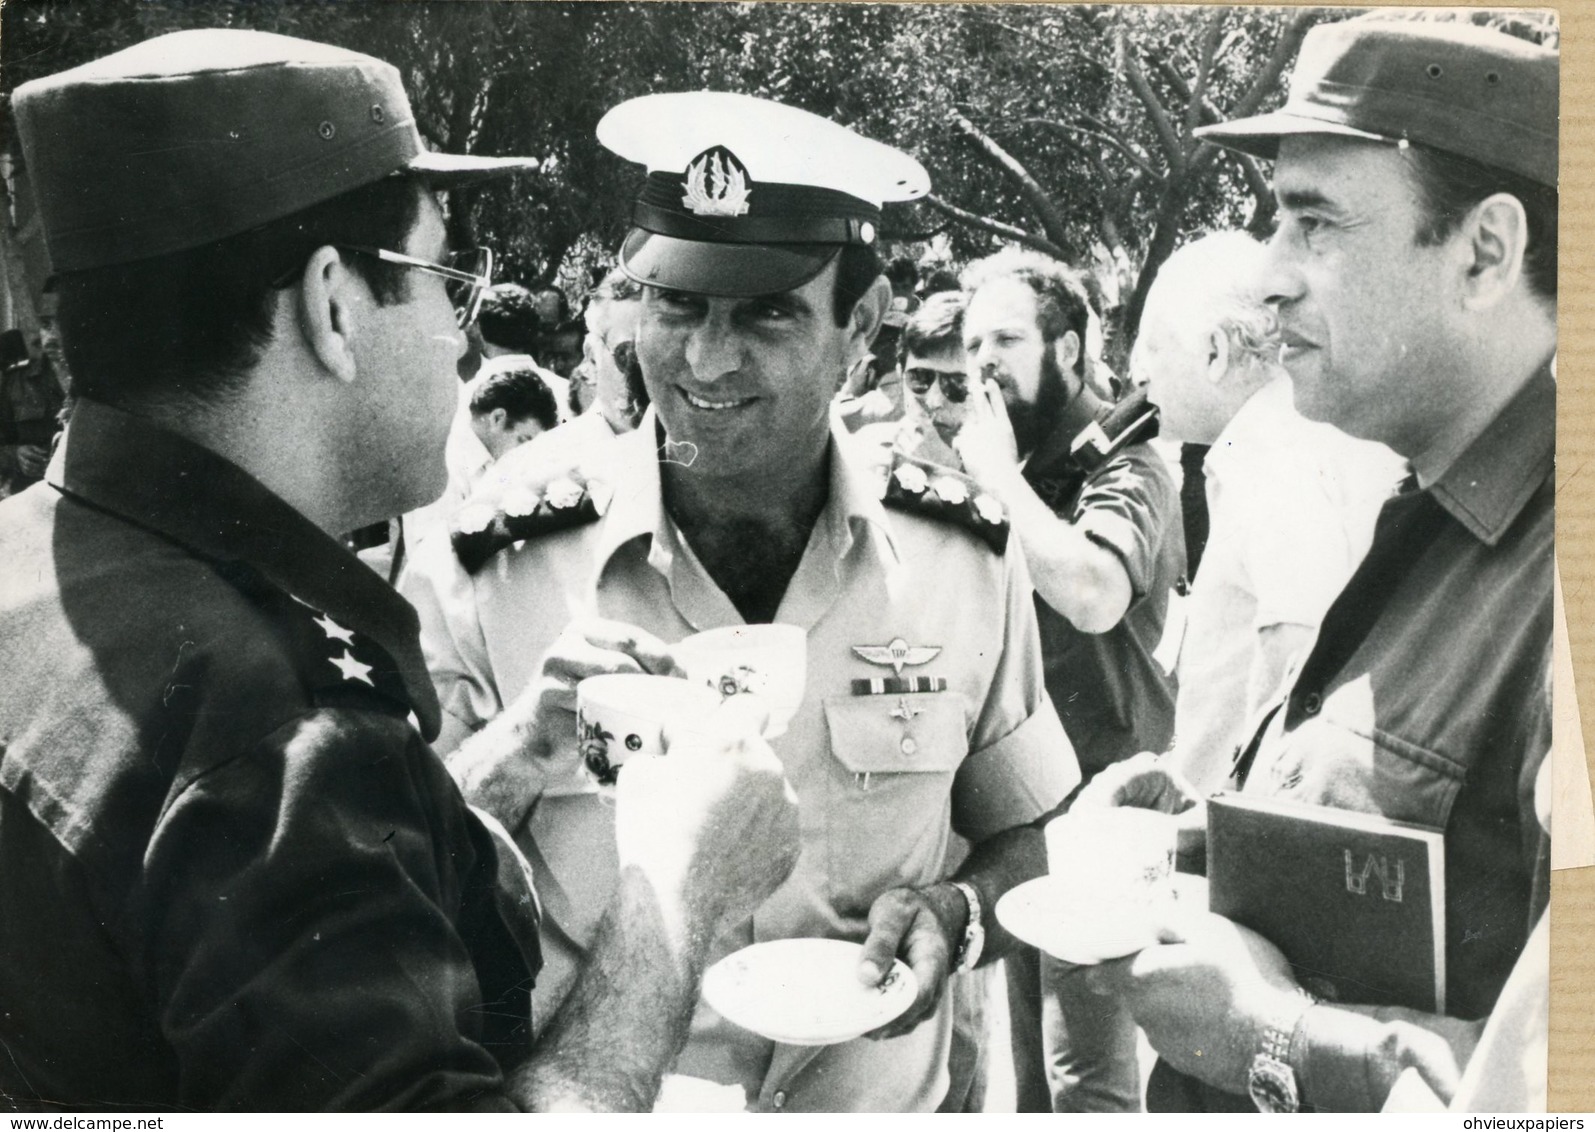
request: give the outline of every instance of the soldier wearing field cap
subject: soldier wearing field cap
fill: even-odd
[[[868,1036],[819,1047],[772,1042],[701,1008],[678,1071],[741,1087],[750,1108],[766,1111],[933,1111],[949,1090],[949,971],[968,971],[1007,944],[991,912],[997,895],[1043,867],[1036,833],[1026,827],[1079,781],[1072,750],[1043,688],[1035,617],[1022,558],[1009,547],[1003,508],[958,474],[907,462],[892,469],[885,489],[829,410],[840,377],[863,356],[892,298],[876,252],[883,204],[925,194],[926,172],[908,155],[795,108],[738,95],[702,92],[648,96],[616,106],[598,125],[600,141],[647,170],[620,263],[644,288],[636,346],[652,407],[638,429],[603,449],[608,464],[501,478],[456,520],[458,561],[435,561],[416,601],[448,722],[464,733],[485,723],[535,675],[529,662],[580,616],[620,622],[627,639],[672,643],[707,628],[780,621],[808,631],[805,697],[774,747],[798,796],[804,845],[793,879],[714,945],[723,954],[763,941],[817,936],[865,943],[857,980],[879,985],[897,956],[917,975],[918,994],[906,1013]],[[560,973],[582,959],[613,880],[611,818],[568,742],[561,776],[493,751],[478,733],[449,760],[470,797],[483,799],[529,850],[548,912],[543,939],[552,975],[537,994],[563,995]],[[958,835],[974,845],[961,865]]]
[[[5,736],[0,808],[0,1092],[12,1107],[216,1110],[646,1107],[684,1035],[709,934],[757,903],[791,870],[796,819],[774,757],[746,727],[715,744],[640,768],[621,792],[626,876],[571,1004],[533,1044],[528,987],[539,971],[535,898],[508,836],[468,808],[427,742],[440,722],[410,607],[341,546],[340,533],[429,502],[444,486],[443,447],[456,399],[455,365],[492,265],[488,253],[449,248],[435,189],[534,168],[536,162],[428,153],[394,67],[356,52],[269,34],[220,29],[170,34],[18,88],[12,103],[47,242],[77,408],[45,482],[0,504],[7,582],[0,600],[0,733]],[[569,722],[525,703],[505,713],[505,726],[532,735]]]
[[[1307,34],[1281,110],[1200,130],[1207,140],[1271,159],[1280,221],[1264,266],[1263,292],[1276,309],[1298,409],[1356,436],[1383,442],[1410,461],[1415,474],[1381,511],[1370,552],[1325,617],[1316,643],[1266,721],[1238,754],[1232,781],[1244,793],[1374,814],[1444,830],[1444,993],[1422,1007],[1359,998],[1359,987],[1321,982],[1247,929],[1216,916],[1182,929],[1188,942],[1151,948],[1098,973],[1126,998],[1163,1059],[1148,1095],[1163,1106],[1353,1109],[1378,1110],[1401,1070],[1412,1068],[1446,1101],[1548,896],[1548,843],[1534,816],[1533,783],[1549,748],[1556,313],[1558,52],[1480,26],[1367,18],[1319,26]],[[1198,837],[1202,799],[1164,766],[1139,759],[1101,779],[1076,804],[1103,802],[1183,810]],[[1277,877],[1282,895],[1299,886],[1299,877]]]

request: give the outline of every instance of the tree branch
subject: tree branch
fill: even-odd
[[[928,194],[920,200],[954,220],[1013,241],[1065,261],[1069,258],[1062,247],[1045,238],[1031,234],[1013,225],[969,211],[942,199],[934,194]]]
[[[1123,55],[1126,75],[1133,92],[1145,108],[1167,156],[1171,172],[1178,173],[1183,171],[1184,161],[1184,147],[1165,108],[1151,87],[1131,45],[1124,43]]]
[[[1273,50],[1256,75],[1251,86],[1231,110],[1228,118],[1235,119],[1252,115],[1274,88],[1285,67],[1295,55],[1305,34],[1318,20],[1318,16],[1312,9],[1303,9],[1293,16]]]
[[[1040,219],[1047,239],[1056,245],[1067,243],[1067,227],[1060,212],[1050,196],[1025,166],[988,134],[961,113],[955,113],[954,124],[1015,183],[1023,197]]]
[[[1195,80],[1187,97],[1185,112],[1185,131],[1188,136],[1198,125],[1201,106],[1203,102],[1215,55],[1223,29],[1224,11],[1218,10],[1208,19],[1201,43]]]
[[[1111,134],[1098,121],[1096,129],[1070,123],[1036,117],[1022,119],[1023,124],[1034,125],[1060,135],[1076,134],[1096,139],[1111,145],[1147,176],[1158,182],[1162,181],[1162,174],[1157,171],[1144,156],[1139,153],[1124,140]],[[1077,145],[1072,138],[1063,137],[1067,144]],[[1096,120],[1082,114],[1082,120],[1095,122]]]

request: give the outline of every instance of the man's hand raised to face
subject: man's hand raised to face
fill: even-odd
[[[1019,465],[1018,446],[1001,390],[995,382],[986,380],[971,388],[969,409],[953,445],[961,459],[966,472],[989,490],[996,490],[1002,478],[1017,475]]]

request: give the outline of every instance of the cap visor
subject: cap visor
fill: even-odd
[[[643,285],[721,297],[739,297],[780,293],[794,289],[814,278],[839,253],[840,245],[823,244],[777,245],[712,243],[686,240],[635,229],[628,235],[621,252],[621,265],[628,276]]]
[[[1280,138],[1287,136],[1323,134],[1387,142],[1399,140],[1387,136],[1359,129],[1335,122],[1277,110],[1268,114],[1196,128],[1194,134],[1203,140],[1256,157],[1272,160],[1276,159]]]
[[[518,157],[497,158],[432,152],[423,152],[410,161],[405,168],[406,172],[419,176],[439,188],[462,186],[521,173],[535,172],[541,167],[537,159]]]

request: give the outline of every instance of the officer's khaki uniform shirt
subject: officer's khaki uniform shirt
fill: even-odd
[[[833,429],[830,497],[774,619],[808,629],[808,677],[804,700],[785,734],[772,743],[800,800],[802,853],[794,874],[747,923],[718,942],[716,957],[756,941],[796,937],[865,938],[871,902],[892,886],[928,884],[945,876],[955,831],[973,842],[1036,818],[1057,804],[1079,779],[1074,755],[1044,690],[1031,589],[1019,554],[1000,555],[955,526],[884,508],[841,432]],[[744,623],[731,602],[713,583],[662,506],[652,413],[638,431],[615,442],[612,500],[598,523],[536,539],[496,555],[471,579],[446,556],[431,556],[408,591],[422,616],[424,644],[445,711],[469,728],[478,727],[535,676],[544,652],[575,615],[595,615],[635,624],[672,643],[696,631]],[[933,1110],[945,1091],[950,1012],[945,998],[937,1016],[903,1038],[817,1048],[777,1047],[700,1007],[677,1071],[745,1086],[751,1107],[796,1110]],[[544,1021],[567,989],[610,895],[616,870],[612,812],[581,771],[573,737],[562,774],[538,802],[518,838],[532,860],[544,905],[547,967],[535,993],[536,1013]],[[934,659],[903,674],[946,677],[946,691],[905,695],[854,695],[853,680],[893,674],[856,656],[852,646],[885,646],[895,639],[941,649]]]

